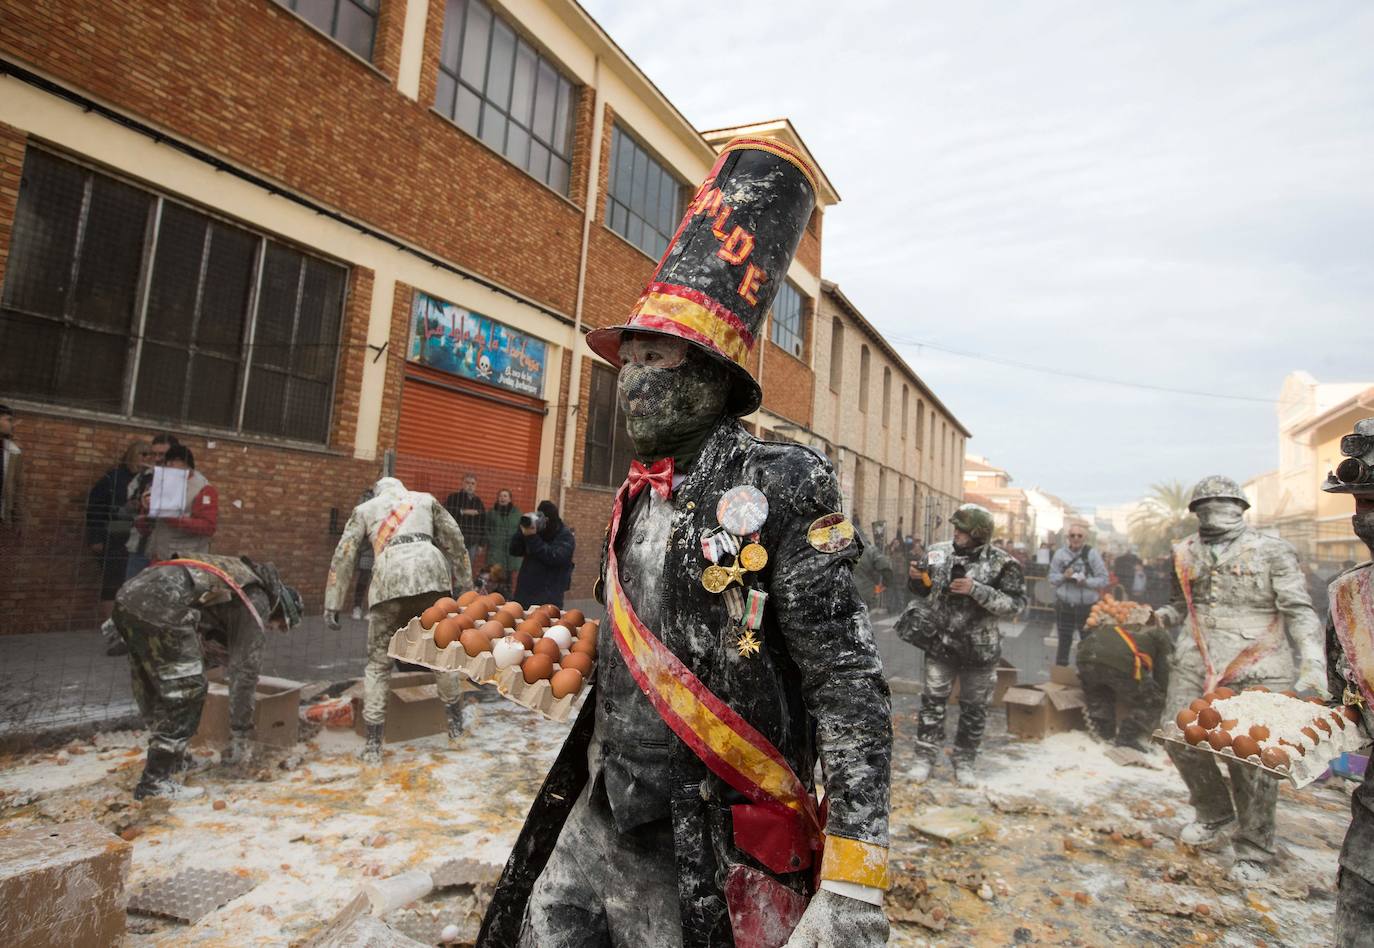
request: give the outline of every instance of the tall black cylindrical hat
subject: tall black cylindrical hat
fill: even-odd
[[[747,364],[759,330],[780,287],[816,202],[816,174],[804,158],[786,145],[772,140],[743,138],[731,141],[721,152],[713,168],[688,205],[683,218],[655,272],[624,325],[593,330],[586,338],[590,349],[619,368],[619,344],[624,331],[664,334],[687,340],[729,365],[735,380],[729,404],[730,413],[743,416],[759,408],[762,393]]]

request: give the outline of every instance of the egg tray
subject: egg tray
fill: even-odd
[[[1260,770],[1278,779],[1286,779],[1297,789],[1307,786],[1323,774],[1331,761],[1348,751],[1357,750],[1366,743],[1355,727],[1349,727],[1326,736],[1315,746],[1309,748],[1306,754],[1296,755],[1290,750],[1290,763],[1287,767],[1273,768],[1267,767],[1254,758],[1239,758],[1229,746],[1217,751],[1205,742],[1195,745],[1188,743],[1175,723],[1171,721],[1153,733],[1152,739],[1155,743],[1180,745],[1192,751],[1208,754]]]
[[[425,631],[421,626],[419,618],[415,617],[393,635],[388,650],[390,658],[444,672],[460,672],[478,684],[494,684],[500,693],[520,705],[532,710],[553,721],[564,722],[570,716],[573,705],[588,688],[591,675],[587,675],[578,691],[555,700],[549,680],[541,680],[531,684],[526,683],[519,665],[499,669],[490,651],[485,651],[475,657],[471,656],[456,642],[443,649],[437,648],[431,631]]]

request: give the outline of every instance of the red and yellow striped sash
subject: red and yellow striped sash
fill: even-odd
[[[1153,658],[1139,650],[1133,637],[1118,624],[1114,629],[1128,646],[1132,653],[1134,661],[1134,678],[1138,681],[1142,680],[1142,668],[1147,669],[1153,672]]]
[[[378,528],[377,534],[373,542],[374,555],[380,555],[389,540],[408,516],[413,508],[413,504],[407,500],[393,508]]]

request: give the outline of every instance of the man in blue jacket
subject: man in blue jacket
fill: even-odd
[[[523,558],[513,599],[526,606],[552,604],[562,608],[565,592],[570,585],[575,547],[575,535],[560,518],[558,508],[552,501],[544,500],[538,506],[536,515],[521,516],[519,532],[511,538],[509,552],[511,556]]]

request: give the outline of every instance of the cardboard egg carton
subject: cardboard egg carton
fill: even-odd
[[[586,692],[592,675],[585,676],[580,690],[555,700],[548,680],[537,681],[533,684],[526,683],[519,664],[500,669],[489,650],[471,657],[457,641],[442,650],[436,646],[432,632],[423,630],[418,616],[393,635],[388,650],[389,657],[437,671],[461,673],[479,684],[494,684],[502,695],[554,721],[563,722],[569,718],[573,704]]]
[[[1284,748],[1289,754],[1289,765],[1272,768],[1263,765],[1257,757],[1239,758],[1230,746],[1217,751],[1206,741],[1194,745],[1187,742],[1182,731],[1174,721],[1169,721],[1151,735],[1154,742],[1162,744],[1177,744],[1196,752],[1206,753],[1226,760],[1243,764],[1262,771],[1276,778],[1289,780],[1296,790],[1313,782],[1327,770],[1329,763],[1346,752],[1358,750],[1367,743],[1359,728],[1353,725],[1340,729],[1333,728],[1332,734],[1321,733],[1321,738],[1315,746],[1305,739],[1306,754],[1299,754],[1291,748]]]

